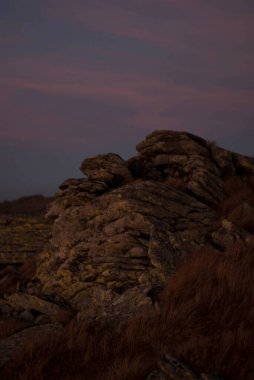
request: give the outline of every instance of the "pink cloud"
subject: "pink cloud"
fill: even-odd
[[[196,0],[191,1],[187,0],[162,0],[154,2],[147,0],[140,1],[134,5],[126,5],[121,2],[117,3],[103,0],[87,3],[80,1],[73,1],[70,6],[70,0],[61,0],[61,7],[55,0],[47,15],[59,18],[70,24],[77,23],[85,27],[95,31],[111,33],[119,36],[130,37],[148,43],[167,48],[177,43],[178,45],[187,46],[191,39],[195,38],[199,41],[204,42],[203,50],[207,44],[208,50],[213,51],[219,48],[214,43],[221,45],[225,42],[227,46],[235,47],[243,42],[243,40],[248,40],[251,44],[254,31],[254,14],[238,13],[229,10],[222,12],[207,2]],[[160,7],[162,11],[161,15],[154,17],[152,11],[148,14],[145,9],[150,6],[156,10]],[[173,15],[176,10],[176,16],[169,19],[163,16],[163,10],[170,12],[172,9]],[[213,41],[213,45],[209,44]]]
[[[124,121],[125,125],[137,125],[147,130],[157,127],[166,128],[182,129],[182,118],[170,113],[170,107],[182,107],[183,110],[193,108],[197,114],[199,110],[221,110],[225,113],[231,114],[241,107],[254,107],[253,91],[247,90],[239,90],[216,85],[210,86],[206,88],[193,85],[167,83],[155,73],[149,78],[144,74],[128,73],[124,76],[122,72],[106,71],[100,69],[84,68],[83,63],[76,64],[64,63],[54,57],[45,58],[23,58],[11,63],[11,70],[16,74],[0,80],[1,85],[0,98],[4,99],[5,90],[8,89],[8,97],[5,103],[5,114],[9,114],[5,127],[1,129],[1,138],[13,138],[18,136],[22,139],[44,139],[50,135],[52,139],[64,140],[59,131],[59,126],[63,129],[70,128],[67,121],[59,114],[49,112],[43,113],[38,105],[23,105],[15,104],[15,113],[13,113],[13,105],[11,99],[11,94],[18,90],[32,90],[51,96],[68,96],[92,99],[112,104],[115,108],[125,106],[130,106],[136,111],[125,117]],[[37,124],[47,126],[46,130],[33,128]],[[20,119],[23,123],[22,130],[16,130]],[[80,123],[74,120],[73,129]],[[26,67],[27,75],[23,75]],[[93,128],[93,124],[89,124],[89,128]],[[74,133],[73,140],[77,139]],[[22,74],[17,74],[20,69]]]
[[[122,73],[106,72],[102,70],[88,69],[76,65],[72,66],[63,63],[44,61],[40,59],[35,59],[27,60],[23,59],[12,63],[14,69],[15,64],[20,69],[23,65],[32,69],[27,71],[33,74],[26,77],[17,75],[7,78],[1,79],[1,84],[13,89],[30,89],[50,95],[63,95],[94,98],[99,99],[110,99],[116,102],[126,102],[134,106],[141,107],[156,107],[160,108],[165,106],[165,103],[172,103],[177,104],[182,103],[195,104],[198,102],[200,105],[209,103],[218,106],[223,103],[224,105],[228,104],[243,103],[254,104],[253,91],[251,91],[227,88],[222,86],[213,86],[206,89],[191,85],[182,85],[171,83],[164,83],[163,79],[156,76],[148,78],[144,75],[134,73],[130,73],[126,75]]]
[[[94,60],[92,47],[88,53],[90,61],[79,57],[77,62],[66,55],[48,54],[43,56],[18,58],[14,60],[3,59],[0,66],[4,75],[1,80],[0,99],[6,105],[11,104],[11,96],[18,90],[32,90],[47,95],[56,97],[67,96],[92,99],[119,107],[126,105],[136,111],[124,117],[126,124],[137,125],[146,128],[171,125],[179,129],[182,118],[170,114],[171,107],[194,108],[197,114],[199,109],[220,110],[230,115],[241,108],[254,106],[253,91],[226,85],[223,81],[231,76],[246,80],[253,75],[254,57],[251,47],[254,30],[253,14],[237,13],[230,10],[223,12],[201,0],[141,0],[137,2],[122,2],[98,0],[88,1],[52,0],[51,5],[45,12],[47,16],[75,27],[75,25],[84,26],[84,32],[88,29],[99,32],[113,34],[119,37],[127,37],[159,47],[159,51],[167,52],[167,61],[163,63],[163,58],[150,55],[147,59],[134,49],[123,49],[110,51],[104,47],[97,48],[99,54],[111,58],[111,62],[105,67],[103,62]],[[39,109],[35,111],[16,106],[20,118],[25,118],[30,125],[35,124]],[[47,125],[65,125],[62,117],[52,114],[41,115],[41,121]],[[183,81],[174,79],[174,70],[184,74],[189,80],[195,75],[197,79],[188,84]],[[163,17],[163,12],[153,15],[152,8],[161,7],[165,12],[172,9],[173,14],[172,18]],[[122,66],[114,63],[120,58],[128,63]],[[250,48],[243,49],[250,44]],[[206,77],[211,79],[206,82]]]
[[[0,45],[4,46],[5,45],[7,46],[12,45],[21,44],[25,43],[29,41],[29,39],[28,37],[18,36],[10,36],[12,35],[2,36],[0,34]]]

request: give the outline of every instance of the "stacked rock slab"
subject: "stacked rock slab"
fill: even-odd
[[[89,178],[73,179],[67,180],[61,185],[48,213],[48,217],[54,218],[52,237],[41,258],[37,273],[38,286],[36,291],[30,286],[30,293],[57,295],[64,298],[82,315],[91,317],[131,315],[143,305],[150,304],[149,291],[155,286],[165,284],[174,271],[181,258],[197,247],[213,243],[213,235],[218,241],[218,216],[212,205],[224,198],[223,187],[223,177],[227,175],[253,171],[254,163],[252,159],[223,150],[190,133],[167,131],[155,131],[137,146],[138,155],[126,161],[116,154],[101,155],[84,160],[81,166],[82,172]],[[183,184],[180,190],[172,186],[172,179],[180,180]],[[242,236],[235,231],[231,237],[231,230],[227,232],[229,238],[236,239]]]

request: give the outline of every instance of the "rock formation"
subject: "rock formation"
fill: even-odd
[[[230,152],[189,133],[169,131],[155,131],[137,146],[138,155],[125,161],[119,155],[110,153],[86,159],[81,163],[81,170],[86,177],[64,180],[47,211],[47,222],[39,215],[28,215],[20,214],[14,218],[2,214],[0,220],[1,249],[0,254],[0,316],[3,321],[12,318],[27,322],[28,326],[22,333],[15,330],[14,335],[1,340],[0,349],[3,358],[0,365],[4,365],[15,349],[16,340],[20,344],[31,334],[59,328],[74,315],[79,320],[107,320],[121,322],[147,307],[158,307],[161,292],[183,258],[198,247],[211,246],[221,255],[230,243],[240,241],[247,245],[253,240],[254,228],[254,206],[245,199],[229,217],[223,217],[217,206],[227,198],[224,186],[225,179],[235,177],[254,182],[254,159]],[[198,375],[187,366],[168,356],[159,362],[159,368],[151,373],[147,379],[183,379],[217,379],[205,374]],[[38,260],[35,274],[22,288],[17,281],[15,290],[7,291],[3,285],[10,274],[15,277],[16,269],[25,259],[37,256]],[[240,211],[243,222],[241,226],[235,222]]]
[[[54,219],[52,237],[43,254],[38,268],[36,281],[29,288],[30,294],[52,294],[67,300],[80,317],[120,316],[131,315],[143,305],[151,304],[152,300],[148,293],[155,285],[163,286],[174,271],[181,258],[197,247],[210,244],[220,250],[224,250],[228,243],[238,240],[245,240],[248,236],[247,232],[239,229],[227,220],[221,220],[214,206],[224,198],[223,181],[227,176],[238,175],[254,175],[253,159],[230,152],[189,133],[168,131],[155,131],[137,146],[138,155],[126,161],[114,154],[101,155],[84,160],[81,165],[81,170],[89,178],[71,179],[67,180],[62,184],[47,214],[49,219]]]

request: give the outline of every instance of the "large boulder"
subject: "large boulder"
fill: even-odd
[[[38,277],[41,282],[43,292],[57,294],[67,298],[74,308],[81,309],[86,305],[107,309],[120,304],[119,298],[123,299],[122,294],[136,288],[136,297],[130,297],[128,302],[136,304],[139,293],[144,295],[140,299],[140,303],[145,303],[149,301],[145,296],[145,291],[155,283],[165,283],[181,257],[199,245],[207,243],[217,218],[215,211],[186,193],[178,191],[161,183],[142,180],[125,185],[106,193],[79,207],[70,207],[57,218],[54,225],[51,243],[38,270]]]
[[[155,173],[160,173],[160,178],[165,180],[170,177],[179,177],[183,179],[187,190],[200,199],[211,203],[223,198],[223,194],[221,172],[217,164],[211,157],[209,146],[205,140],[186,132],[156,131],[149,135],[144,141],[137,145],[137,149],[139,153],[136,160],[144,169],[145,175]]]
[[[30,293],[40,297],[49,294],[66,299],[81,318],[107,316],[111,317],[131,315],[142,307],[153,303],[150,290],[157,286],[163,286],[175,270],[180,260],[194,249],[203,245],[211,245],[222,252],[229,243],[246,239],[246,234],[226,220],[222,221],[214,206],[225,197],[223,182],[225,176],[250,172],[252,160],[229,152],[190,133],[170,131],[157,131],[147,136],[144,141],[137,145],[138,155],[126,161],[116,154],[107,154],[85,159],[81,166],[82,172],[89,178],[70,179],[61,184],[47,215],[55,219],[51,240],[42,253],[35,280],[28,287]]]

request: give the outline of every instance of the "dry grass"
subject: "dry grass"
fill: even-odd
[[[15,379],[20,380],[68,379],[83,380],[87,379],[100,380],[143,380],[151,370],[156,369],[156,361],[159,356],[167,352],[191,363],[196,370],[219,375],[227,380],[253,380],[254,376],[254,333],[254,249],[236,245],[231,247],[223,254],[207,248],[195,252],[183,261],[177,272],[170,280],[161,298],[160,308],[158,312],[147,308],[143,314],[116,328],[102,323],[87,323],[79,324],[73,321],[61,331],[51,335],[50,339],[36,337],[33,342],[27,342],[23,350],[6,365],[2,374],[5,380]]]
[[[224,183],[224,188],[227,198],[218,205],[218,209],[222,216],[233,222],[237,226],[244,229],[250,233],[254,233],[254,177],[235,176],[227,179]]]
[[[227,196],[228,197],[219,204],[219,209],[224,213],[222,214],[227,214],[231,212],[240,202],[244,201],[248,201],[252,204],[254,204],[254,179],[251,177],[238,176],[230,177],[224,181],[224,190]]]
[[[0,296],[1,296],[5,293],[10,293],[15,292],[19,280],[18,269],[13,266],[9,265],[7,265],[0,269]]]
[[[179,271],[170,281],[164,296],[160,317],[163,323],[167,322],[170,327],[170,331],[167,335],[168,344],[172,346],[171,353],[177,356],[181,355],[200,371],[218,373],[227,379],[237,380],[241,379],[250,380],[254,378],[254,363],[252,359],[254,351],[254,338],[253,334],[254,326],[254,293],[253,279],[254,255],[253,249],[247,249],[238,244],[229,248],[226,254],[219,254],[209,250],[196,252],[189,257]]]
[[[19,270],[20,280],[21,285],[25,286],[31,279],[35,273],[36,271],[37,265],[37,261],[38,257],[36,256],[32,257],[25,260]]]
[[[29,325],[26,322],[14,319],[10,319],[8,320],[1,320],[0,323],[0,340],[5,338],[27,327]]]
[[[24,288],[33,276],[36,270],[36,257],[31,257],[33,258],[28,258],[24,260],[23,264],[19,266],[13,265],[8,265],[0,269],[0,295],[6,293],[10,294],[20,289]]]

